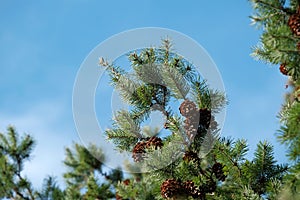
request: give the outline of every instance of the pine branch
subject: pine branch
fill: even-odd
[[[232,156],[235,162],[236,163],[240,162],[244,160],[246,155],[249,150],[248,146],[246,142],[246,140],[241,139],[243,140],[238,140],[236,141],[232,152]]]
[[[289,15],[293,14],[293,13],[290,9],[286,8],[285,9],[282,3],[279,4],[281,5],[277,5],[277,6],[263,0],[252,0],[253,3],[255,3],[259,4],[264,7],[268,7],[267,8],[281,12],[283,12]],[[257,6],[254,7],[257,8]]]
[[[63,174],[66,181],[69,186],[75,186],[79,189],[82,189],[87,182],[89,176],[93,173],[98,172],[102,173],[102,166],[104,159],[104,155],[102,151],[94,145],[91,145],[87,148],[78,144],[74,144],[74,150],[72,150],[68,148],[66,150],[66,154],[67,156],[64,162],[65,165],[69,168],[67,172]]]
[[[183,122],[183,121],[180,117],[176,115],[172,115],[170,114],[167,119],[167,126],[170,131],[172,131],[172,136],[171,134],[168,138],[167,136],[167,140],[172,140],[172,139],[178,143],[185,145],[185,147],[189,147],[187,146],[191,145],[192,140],[187,136],[186,132],[182,126]]]
[[[131,151],[133,146],[138,142],[138,138],[133,135],[130,133],[125,132],[120,129],[109,129],[105,131],[106,136],[107,134],[107,139],[110,140],[114,141],[113,142],[120,151]]]
[[[152,83],[153,84],[165,85],[163,78],[160,73],[160,68],[163,67],[159,65],[154,63],[149,63],[151,64],[146,64],[140,65],[134,68],[135,70],[135,72],[138,78],[144,82],[146,84]]]
[[[289,152],[289,157],[291,160],[298,161],[300,158],[300,147],[299,149],[300,143],[300,135],[300,113],[300,104],[296,102],[290,106],[283,114],[286,115],[282,119],[283,124],[280,129],[278,133],[278,138],[281,143],[285,144],[288,146]]]
[[[229,153],[223,150],[225,150],[225,149],[219,146],[218,147],[218,152],[226,158],[228,162],[229,160],[231,167],[236,168],[238,171],[238,176],[236,177],[241,178],[242,174],[242,171],[237,162],[231,157],[230,153]]]
[[[141,106],[136,106],[138,107],[134,107],[131,112],[131,116],[133,120],[135,120],[139,123],[140,123],[145,120],[145,119],[149,117],[149,112],[150,114],[151,109],[147,107],[146,108]]]
[[[244,189],[242,193],[242,198],[245,200],[262,200],[264,199],[257,194],[252,189],[248,187],[244,187]]]
[[[138,138],[142,138],[140,127],[140,125],[136,120],[132,119],[132,117],[130,113],[124,110],[120,110],[122,111],[118,111],[114,119],[114,127],[119,127],[122,131],[126,133],[130,133],[130,135],[132,135]]]
[[[25,188],[27,191],[31,200],[35,200],[34,193],[33,195],[33,190],[32,190],[30,182],[24,178],[18,173],[17,175],[19,179],[19,183],[22,183],[22,185],[25,185]]]
[[[270,18],[273,18],[277,16],[279,14],[277,13],[270,13],[270,14],[263,16],[262,16],[258,14],[250,16],[251,21],[251,25],[255,25],[259,23],[262,23],[257,26],[259,28],[264,27],[267,23],[268,20],[270,20]]]
[[[22,199],[27,200],[31,200],[29,198],[24,196],[18,189],[19,188],[15,187],[13,189],[17,196],[18,196]],[[13,199],[14,199],[14,197],[10,197]]]
[[[180,72],[176,69],[171,67],[168,65],[164,65],[161,70],[161,75],[163,78],[163,79],[166,84],[165,86],[167,86],[171,91],[172,92],[171,95],[178,99],[184,99],[189,91],[189,86],[187,82]]]
[[[291,40],[296,43],[298,40],[298,39],[290,35],[283,35],[272,33],[269,34],[272,38],[277,39],[286,39]]]
[[[116,88],[120,93],[124,100],[130,104],[134,104],[135,102],[139,100],[140,99],[136,99],[135,95],[134,95],[138,87],[139,89],[140,85],[138,84],[127,75],[121,75],[117,78],[119,79],[114,83],[116,87]]]
[[[294,49],[276,49],[276,51],[283,53],[291,53],[296,55],[294,56],[298,56],[299,55],[299,51]]]
[[[213,113],[217,113],[221,111],[228,103],[228,100],[226,98],[224,93],[217,90],[210,90],[209,95],[210,93],[210,97],[211,103],[210,107]]]
[[[254,156],[255,154],[254,163],[260,168],[256,170],[260,171],[262,173],[266,172],[264,171],[266,170],[273,167],[275,163],[273,155],[273,148],[270,144],[265,141],[263,142],[259,142],[259,144],[257,146],[257,151],[256,149]]]
[[[154,150],[146,150],[147,157],[144,160],[139,166],[144,171],[153,171],[160,170],[162,166],[168,166],[170,165],[180,158],[184,151],[186,147],[182,142],[182,139],[179,137],[173,137],[172,141],[168,142],[165,143],[162,149]]]
[[[3,174],[7,182],[7,190],[11,190],[11,194],[13,197],[13,190],[16,195],[24,199],[29,199],[35,200],[33,189],[31,187],[31,183],[27,179],[22,177],[21,173],[23,169],[23,164],[25,160],[29,158],[32,150],[34,146],[35,142],[30,135],[25,135],[24,137],[20,137],[19,135],[11,125],[7,129],[7,135],[0,133],[0,160],[2,165],[4,165],[4,171],[0,170],[1,173],[0,176]],[[29,195],[29,197],[26,197],[25,193]]]
[[[299,5],[300,5],[300,1],[298,0],[290,0],[290,6],[292,10],[297,10]]]
[[[167,38],[162,40],[163,45],[161,47],[159,52],[161,57],[159,57],[159,58],[161,62],[161,63],[165,65],[169,63],[170,59],[170,55],[172,50],[172,44],[170,40],[170,39]]]

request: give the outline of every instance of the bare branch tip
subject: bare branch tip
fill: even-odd
[[[99,65],[102,66],[106,67],[110,65],[109,64],[107,60],[102,57],[100,57],[99,60]]]

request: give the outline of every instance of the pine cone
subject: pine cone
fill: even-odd
[[[192,151],[186,151],[183,157],[183,160],[187,162],[193,161],[195,162],[200,161],[199,157],[198,157],[197,153],[196,153]]]
[[[203,108],[199,110],[200,114],[199,123],[199,125],[207,129],[209,128],[210,122],[212,117],[211,112],[212,111],[206,108]]]
[[[195,186],[193,181],[186,181],[183,183],[183,187],[185,191],[188,195],[193,197],[194,198],[199,198],[201,195],[200,190]]]
[[[125,179],[123,182],[124,185],[128,186],[130,183],[130,179]]]
[[[187,99],[185,100],[184,100],[181,104],[179,108],[179,110],[182,116],[187,117],[187,118],[191,116],[191,114],[195,114],[193,113],[197,112],[197,108],[194,102],[191,101]]]
[[[223,171],[223,165],[219,163],[215,163],[212,167],[212,170],[218,180],[223,181],[225,181],[226,177],[226,176]]]
[[[207,184],[200,188],[200,191],[203,193],[211,193],[215,191],[217,187],[216,182],[212,180],[207,183]]]
[[[146,153],[145,150],[146,146],[146,142],[144,141],[140,141],[142,142],[138,142],[133,149],[133,154],[132,156],[135,162],[139,162],[143,160],[144,158],[144,154]]]
[[[297,35],[295,36],[300,36],[300,16],[297,12],[296,14],[294,14],[290,16],[288,21],[288,25],[290,28],[293,34]]]
[[[145,152],[145,150],[150,148],[153,147],[156,149],[161,148],[163,145],[162,140],[158,137],[152,136],[154,137],[148,138],[147,139],[149,140],[145,141],[141,141],[137,143],[133,149],[133,154],[132,156],[135,162],[139,162],[143,160],[145,157],[146,150]]]
[[[186,194],[185,193],[183,186],[181,182],[174,179],[168,179],[162,183],[161,188],[161,193],[162,197],[168,199],[166,198],[171,198],[179,196]]]
[[[149,138],[146,143],[146,148],[154,147],[156,149],[161,148],[163,145],[161,138],[154,136],[150,138]]]
[[[281,64],[279,68],[281,73],[284,75],[288,75],[288,72],[286,68],[286,64]]]
[[[216,121],[214,116],[212,115],[210,122],[209,128],[212,130],[216,130],[218,127],[218,123]]]
[[[187,117],[184,121],[184,128],[189,139],[191,140],[196,136],[198,127],[198,121],[192,120],[188,118]]]

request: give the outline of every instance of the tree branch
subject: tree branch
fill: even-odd
[[[295,13],[293,12],[289,9],[287,8],[282,7],[284,6],[278,7],[277,7],[273,5],[270,3],[264,2],[266,1],[259,0],[255,0],[256,3],[264,4],[263,5],[276,10],[281,11],[285,13],[291,15]]]

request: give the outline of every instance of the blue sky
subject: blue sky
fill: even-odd
[[[114,1],[79,0],[75,1],[68,0],[60,1],[8,1],[2,0],[0,8],[0,130],[4,132],[8,124],[14,125],[20,133],[24,132],[32,134],[37,140],[37,144],[32,161],[26,165],[26,173],[33,181],[36,186],[40,185],[44,176],[48,174],[58,176],[61,182],[61,173],[65,170],[62,164],[64,156],[64,147],[72,145],[72,141],[79,142],[72,116],[72,91],[77,72],[83,60],[94,47],[107,38],[120,32],[135,28],[148,27],[160,27],[172,29],[183,33],[194,39],[206,49],[219,68],[230,103],[227,108],[227,115],[222,135],[237,138],[246,138],[250,144],[250,156],[259,140],[267,140],[275,145],[275,158],[281,162],[285,161],[285,148],[277,143],[274,134],[279,127],[279,123],[276,117],[283,99],[286,79],[279,72],[277,66],[273,67],[257,61],[250,57],[251,47],[257,44],[260,32],[250,25],[249,15],[253,12],[247,0],[239,1],[219,1],[215,2],[194,0],[188,1]]]

